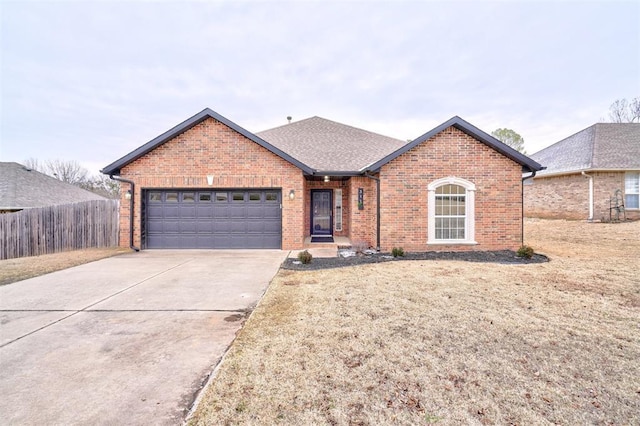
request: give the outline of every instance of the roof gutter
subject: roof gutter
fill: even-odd
[[[364,175],[365,176],[375,181],[376,181],[376,197],[377,201],[376,218],[376,250],[380,252],[380,234],[381,214],[380,203],[381,199],[380,192],[380,178],[373,176],[369,172],[365,172]]]
[[[135,183],[131,180],[120,177],[114,176],[112,173],[108,176],[113,180],[128,183],[130,186],[131,193],[130,204],[129,232],[129,245],[132,250],[139,252],[141,248],[134,246],[133,228],[134,214],[135,185]]]

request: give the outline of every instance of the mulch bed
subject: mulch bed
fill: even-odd
[[[414,260],[452,260],[472,262],[509,264],[531,264],[549,262],[548,257],[540,254],[534,254],[531,259],[522,258],[517,256],[515,251],[504,250],[502,251],[480,251],[458,252],[431,252],[405,253],[405,256],[393,258],[389,253],[380,253],[369,255],[358,254],[356,256],[344,258],[340,257],[330,258],[313,258],[310,264],[303,264],[293,263],[298,260],[294,258],[287,258],[281,267],[290,270],[315,270],[337,268],[365,264]]]

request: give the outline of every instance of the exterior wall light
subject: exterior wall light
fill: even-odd
[[[328,176],[324,176],[324,182],[328,182],[330,181],[330,177]]]
[[[207,182],[209,186],[213,185],[213,181],[214,177],[213,175],[207,175]]]
[[[292,188],[289,193],[289,198],[290,200],[294,200],[295,198],[295,192]]]
[[[127,192],[125,194],[125,199],[127,200],[131,200],[132,196],[132,194],[131,190],[127,190]]]

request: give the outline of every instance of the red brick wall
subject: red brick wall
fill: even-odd
[[[525,202],[525,215],[529,217],[554,218],[585,220],[589,218],[589,179],[580,173],[567,175],[544,177],[537,177],[533,179],[533,184],[528,184],[524,186]],[[609,220],[609,200],[617,189],[625,190],[624,172],[589,172],[588,175],[592,176],[594,193],[593,197],[594,207],[593,220]],[[640,219],[640,211],[626,211],[628,219]]]
[[[301,170],[262,147],[219,122],[210,118],[153,150],[137,160],[124,167],[121,171],[121,177],[133,180],[136,185],[135,197],[134,244],[140,247],[141,203],[141,190],[153,188],[282,188],[282,229],[283,233],[282,248],[286,250],[302,247],[304,239],[304,222],[302,214],[304,210],[304,178]],[[123,198],[121,204],[120,244],[128,247],[129,237],[129,202]],[[295,200],[289,200],[288,194],[291,189],[295,190]],[[207,175],[214,175],[213,183],[210,187],[207,182]],[[124,184],[122,193],[126,193],[128,185]]]
[[[349,181],[349,196],[348,205],[351,213],[348,218],[350,230],[350,239],[352,244],[357,246],[364,245],[368,247],[376,247],[377,206],[376,191],[376,185],[374,180],[370,178],[357,176],[359,177],[352,177]],[[364,209],[360,210],[358,206],[358,188],[362,188],[364,192]]]
[[[491,148],[458,130],[451,127],[383,166],[381,173],[381,220],[381,248],[386,251],[394,247],[401,247],[408,251],[443,250],[483,250],[516,249],[521,245],[522,203],[521,166]],[[431,181],[449,176],[453,176],[468,180],[476,185],[475,202],[475,240],[478,245],[427,245],[428,194],[427,187]]]

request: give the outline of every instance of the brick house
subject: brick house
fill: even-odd
[[[125,183],[121,208],[121,244],[144,248],[262,248],[299,249],[334,237],[387,251],[394,247],[403,247],[406,251],[516,249],[522,241],[522,173],[541,170],[542,166],[456,116],[409,143],[317,117],[310,118],[254,134],[209,109],[206,109],[105,167],[102,172]]]
[[[544,164],[546,169],[538,172],[534,178],[524,181],[525,215],[531,217],[597,220],[608,220],[617,218],[640,219],[640,123],[597,123],[530,156],[536,161]]]

